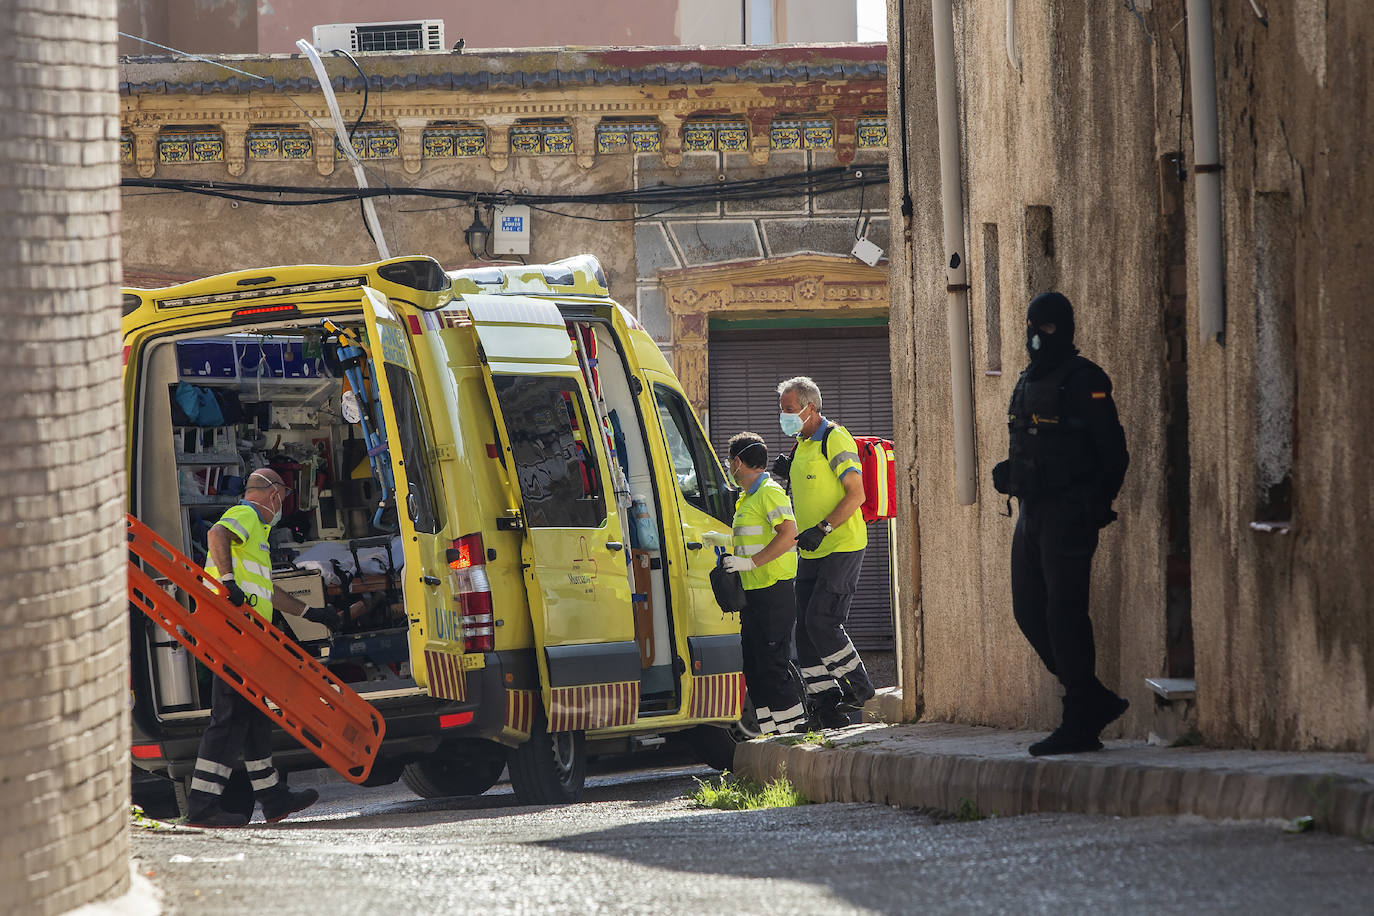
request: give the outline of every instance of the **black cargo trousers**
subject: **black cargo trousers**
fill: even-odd
[[[865,551],[836,552],[814,559],[800,558],[795,588],[797,613],[796,641],[797,659],[808,697],[816,710],[835,708],[841,703],[859,705],[871,698],[875,692],[862,661],[845,628]]]
[[[745,590],[746,605],[741,615],[741,637],[744,675],[749,696],[754,706],[760,729],[763,734],[786,733],[799,729],[806,719],[801,690],[790,663],[792,630],[797,619],[793,579],[786,579],[763,588]]]
[[[266,809],[278,805],[290,794],[279,778],[271,757],[272,722],[265,714],[218,676],[212,678],[210,722],[203,733],[188,795],[188,815],[192,821],[219,804],[234,769],[241,759],[246,769],[256,801]]]
[[[1014,616],[1019,628],[1051,674],[1057,677],[1065,689],[1066,708],[1103,690],[1095,675],[1095,644],[1089,610],[1090,577],[1093,556],[1097,546],[1102,508],[1088,488],[1080,486],[1034,496],[1022,497],[1011,548],[1011,584]]]

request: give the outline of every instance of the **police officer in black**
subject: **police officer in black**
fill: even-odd
[[[1028,309],[1026,333],[1030,364],[1017,381],[1009,409],[1010,456],[992,471],[996,490],[1019,499],[1019,512],[1012,544],[1011,579],[1014,615],[1018,625],[1048,670],[1059,679],[1065,691],[1061,725],[1046,738],[1029,746],[1034,756],[1101,750],[1100,731],[1126,711],[1129,702],[1103,685],[1096,677],[1094,640],[1088,605],[1091,567],[1099,530],[1117,518],[1111,507],[1123,483],[1129,458],[1106,372],[1075,349],[1073,309],[1067,297],[1055,291],[1035,296]]]

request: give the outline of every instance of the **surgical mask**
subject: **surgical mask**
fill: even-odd
[[[795,437],[801,433],[803,426],[803,422],[800,413],[796,413],[780,412],[780,425],[784,434],[788,436]]]
[[[739,489],[740,487],[734,468],[733,464],[728,464],[726,471],[727,481],[731,488]]]

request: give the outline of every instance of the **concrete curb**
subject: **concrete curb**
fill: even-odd
[[[738,746],[734,763],[737,774],[761,782],[783,773],[814,802],[863,802],[955,812],[970,801],[983,813],[1007,816],[1041,812],[1066,812],[1120,816],[1193,815],[1216,819],[1315,818],[1318,829],[1374,842],[1374,764],[1362,768],[1350,755],[1294,754],[1155,748],[1136,742],[1110,742],[1108,752],[1037,759],[1025,755],[1022,733],[933,724],[929,727],[869,725],[827,733],[836,746],[780,743],[777,739],[752,741]],[[989,751],[989,732],[1002,739]],[[1042,735],[1025,733],[1025,743]],[[935,740],[922,741],[923,730]]]

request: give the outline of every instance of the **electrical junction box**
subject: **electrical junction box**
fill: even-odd
[[[492,253],[496,255],[511,254],[528,255],[530,251],[530,208],[524,205],[495,206],[494,213],[494,228],[492,242]]]

